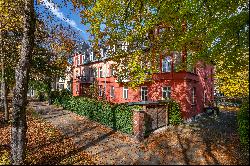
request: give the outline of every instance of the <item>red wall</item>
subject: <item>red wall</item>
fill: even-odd
[[[202,64],[204,63],[199,62],[196,67],[196,74],[187,72],[172,72],[155,74],[153,77],[154,83],[146,83],[142,86],[148,86],[148,100],[151,101],[162,100],[162,86],[171,86],[171,98],[175,100],[180,103],[182,110],[182,114],[184,118],[189,118],[203,111],[204,105],[206,105],[213,100],[214,96],[213,95],[213,68],[214,67]],[[106,77],[106,100],[116,103],[134,102],[141,101],[140,87],[133,89],[129,87],[128,94],[128,99],[123,99],[123,84],[115,82],[115,77]],[[81,95],[81,88],[80,84],[84,84],[86,83],[82,83],[77,79],[75,79],[75,70],[82,71],[83,66],[75,66],[73,77],[73,95],[77,96]],[[194,86],[196,89],[196,104],[194,105],[191,104],[191,91]],[[115,98],[110,97],[110,89],[111,85],[115,87]],[[97,78],[98,84],[104,86],[104,78]],[[104,65],[102,61],[101,63],[94,63],[90,65],[97,67],[99,67]],[[103,66],[103,72],[109,73],[109,65],[112,63],[108,63],[105,70]],[[204,104],[204,92],[205,90],[207,100]],[[79,88],[79,94],[76,94],[76,88],[77,84]],[[88,86],[89,84],[85,84]]]

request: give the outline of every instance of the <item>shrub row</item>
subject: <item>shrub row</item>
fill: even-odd
[[[240,141],[243,146],[249,147],[249,102],[244,102],[246,103],[243,103],[240,109],[240,110],[237,115],[238,131],[240,137]]]
[[[119,130],[125,133],[132,134],[133,129],[132,122],[132,117],[133,113],[132,110],[134,107],[126,105],[127,104],[117,104],[113,105],[107,102],[101,101],[97,101],[93,99],[81,97],[75,97],[64,94],[61,92],[54,92],[51,96],[53,105],[54,104],[59,105],[63,107],[65,109],[71,110],[71,111],[84,116],[92,120],[99,122],[112,128],[115,129]]]
[[[107,102],[103,101],[96,101],[98,100],[82,97],[75,97],[71,96],[68,92],[64,91],[55,91],[51,93],[51,97],[52,103],[62,107],[78,114],[86,117],[90,119],[101,123],[110,127],[121,131],[125,133],[132,134],[133,130],[132,117],[133,114],[132,109],[138,109],[138,106],[129,106],[126,104],[115,104],[113,105]],[[169,123],[172,125],[177,125],[182,123],[182,118],[181,114],[180,105],[174,101],[169,102]]]

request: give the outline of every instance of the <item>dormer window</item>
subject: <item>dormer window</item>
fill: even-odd
[[[171,58],[172,57],[168,56],[166,58],[162,60],[162,72],[171,72]]]

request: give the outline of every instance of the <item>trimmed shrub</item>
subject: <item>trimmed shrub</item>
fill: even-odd
[[[242,145],[248,147],[249,145],[249,102],[244,102],[246,103],[243,103],[240,109],[240,110],[237,115],[238,131],[240,137],[240,141]]]
[[[133,129],[132,122],[132,117],[133,113],[132,112],[133,106],[129,106],[125,104],[113,105],[107,102],[103,101],[98,101],[94,99],[87,98],[81,97],[73,97],[68,95],[58,94],[57,98],[52,98],[53,104],[60,105],[64,108],[95,121],[121,131],[125,133],[132,134]]]
[[[172,125],[177,125],[182,123],[183,121],[181,114],[181,111],[179,103],[178,103],[175,101],[171,101],[169,104],[168,108],[169,110],[168,109],[169,123]]]

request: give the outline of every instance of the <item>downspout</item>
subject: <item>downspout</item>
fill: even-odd
[[[106,76],[107,72],[106,68],[107,68],[106,64],[106,60],[104,60],[105,68],[104,81],[104,99],[106,99]]]

